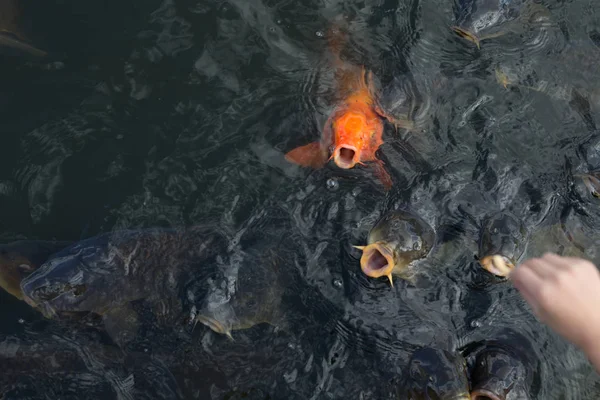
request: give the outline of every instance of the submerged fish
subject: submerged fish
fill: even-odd
[[[186,276],[196,270],[201,271],[201,267],[208,257],[215,254],[225,246],[217,246],[217,236],[202,229],[192,229],[182,230],[166,229],[127,230],[104,234],[81,241],[56,254],[36,271],[23,280],[21,287],[26,302],[38,309],[48,318],[58,317],[75,313],[93,313],[103,316],[107,332],[117,341],[137,331],[138,317],[130,304],[137,300],[143,300],[153,308],[158,319],[168,325],[180,317],[182,306],[179,292],[181,283],[186,281]]]
[[[47,53],[31,45],[19,28],[20,9],[18,0],[3,0],[0,4],[0,49],[9,49],[29,54],[36,57],[44,57]]]
[[[527,374],[524,364],[516,357],[501,349],[487,349],[479,354],[475,363],[476,367],[471,378],[473,385],[471,400],[521,400],[530,398],[523,384]]]
[[[125,352],[115,346],[98,342],[97,335],[90,331],[66,328],[55,325],[41,331],[37,330],[33,332],[26,330],[14,335],[0,334],[0,396],[3,400],[16,399],[80,399],[85,398],[108,399],[184,399],[177,382],[165,362],[161,361],[164,357],[137,351]]]
[[[464,356],[467,360],[471,385],[471,400],[527,400],[531,398],[532,392],[533,373],[536,361],[534,357],[528,341],[519,334],[513,333],[509,335],[499,334],[496,339],[482,342],[469,344]]]
[[[398,398],[414,400],[470,400],[466,363],[460,353],[452,353],[448,351],[429,348],[422,348],[412,354],[402,385],[402,389],[398,391]]]
[[[528,0],[469,0],[461,2],[461,6],[457,11],[457,24],[450,28],[463,38],[472,42],[479,48],[483,40],[500,37],[510,33],[521,34],[535,26],[542,26],[549,20],[550,14],[549,10],[542,5]]]
[[[379,220],[369,233],[367,246],[353,246],[363,252],[360,262],[363,273],[370,277],[376,278],[386,276],[393,287],[392,274],[405,279],[410,279],[409,267],[412,262],[426,257],[430,252],[435,240],[435,232],[429,224],[417,215],[404,211],[398,210],[389,213]]]
[[[213,259],[217,256],[222,260],[227,250],[223,237],[210,231],[192,228],[187,230],[157,229],[122,231],[97,236],[77,243],[58,253],[22,282],[21,287],[26,301],[49,318],[89,312],[103,316],[106,331],[119,344],[126,342],[137,330],[140,322],[137,310],[131,304],[140,299],[153,310],[160,325],[169,326],[187,319],[181,317],[188,313],[192,322],[200,322],[214,331],[231,337],[232,330],[245,329],[261,323],[267,323],[286,328],[282,310],[283,284],[279,270],[279,261],[272,251],[257,249],[236,253],[236,259],[229,265],[223,265]]]
[[[15,297],[21,300],[23,299],[23,294],[20,287],[22,281],[28,276],[35,271],[53,254],[63,249],[73,242],[60,241],[22,240],[6,244],[0,245],[0,287]]]
[[[287,330],[287,325],[284,316],[282,305],[282,299],[284,292],[279,270],[279,259],[271,252],[268,258],[264,255],[256,257],[250,256],[240,267],[234,277],[235,281],[231,288],[226,285],[214,285],[205,300],[204,305],[198,312],[197,321],[207,326],[216,333],[223,334],[233,340],[231,331],[246,329],[262,323],[266,323]]]
[[[338,84],[338,92],[343,99],[336,107],[325,123],[320,141],[298,147],[288,152],[285,156],[288,161],[305,167],[322,168],[331,158],[339,168],[349,169],[358,164],[363,165],[367,162],[373,162],[376,174],[386,188],[390,188],[392,184],[391,178],[383,166],[383,162],[377,158],[376,152],[383,143],[383,117],[389,120],[397,127],[412,127],[409,121],[396,119],[385,113],[377,103],[373,93],[374,86],[372,74],[363,68],[344,63],[339,56],[343,37],[340,29],[333,29],[329,31],[330,39],[330,46],[336,61],[335,65]]]
[[[528,234],[522,222],[510,215],[505,213],[500,213],[488,219],[482,227],[479,245],[479,257],[482,267],[492,274],[501,277],[505,277],[509,275],[524,252]]]

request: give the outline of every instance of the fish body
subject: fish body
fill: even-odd
[[[226,278],[233,280],[233,285],[219,284],[212,285],[197,315],[197,321],[207,326],[215,332],[233,339],[232,331],[247,329],[259,324],[265,323],[285,329],[287,325],[284,316],[282,299],[284,294],[283,285],[279,271],[279,259],[271,252],[262,255],[246,254],[246,259],[234,275]]]
[[[339,168],[350,169],[358,164],[363,165],[368,162],[374,166],[376,174],[386,189],[390,188],[392,184],[391,178],[383,166],[383,162],[377,158],[376,152],[383,143],[383,119],[386,118],[397,126],[411,126],[408,121],[398,120],[386,114],[377,103],[373,93],[374,86],[372,74],[363,67],[359,67],[343,62],[339,55],[344,36],[340,28],[330,30],[330,45],[334,58],[334,63],[337,80],[337,90],[341,100],[327,119],[320,140],[296,148],[286,153],[285,157],[288,161],[304,167],[321,168],[332,159]]]
[[[55,254],[36,271],[22,281],[21,288],[25,300],[48,318],[59,318],[79,313],[92,313],[102,316],[106,330],[119,346],[127,343],[138,330],[139,314],[134,302],[141,301],[153,311],[161,325],[170,326],[189,317],[188,322],[200,322],[214,331],[231,337],[231,331],[249,328],[260,323],[267,323],[285,328],[281,306],[283,287],[280,277],[278,259],[273,252],[262,248],[240,251],[230,265],[222,262],[227,256],[226,242],[221,235],[210,230],[190,228],[186,229],[151,229],[118,231],[99,235],[74,244]]]
[[[396,210],[383,216],[369,232],[367,246],[354,246],[362,251],[361,268],[366,275],[374,278],[386,276],[393,286],[392,274],[406,279],[410,277],[409,267],[412,262],[426,257],[432,249],[436,238],[435,231],[427,222],[417,215],[404,210]]]
[[[487,219],[482,228],[479,243],[479,257],[482,267],[491,273],[499,277],[504,277],[508,276],[524,253],[527,241],[528,233],[522,222],[512,215],[505,213],[499,213]]]
[[[543,26],[550,16],[549,10],[543,6],[528,0],[473,0],[461,2],[455,13],[456,24],[450,28],[463,38],[472,42],[479,48],[483,40],[500,37],[510,33],[522,34],[533,26]]]
[[[92,313],[102,316],[108,333],[119,343],[133,331],[137,331],[138,316],[132,302],[141,301],[150,306],[159,321],[166,325],[172,324],[183,312],[183,299],[180,295],[180,288],[191,274],[201,275],[207,269],[204,265],[207,260],[225,247],[217,245],[219,235],[204,229],[159,229],[125,230],[103,234],[80,241],[55,254],[37,270],[21,282],[21,288],[25,301],[38,310],[47,318],[58,318],[80,313]]]
[[[471,378],[473,383],[472,398],[476,400],[482,399],[499,400],[522,400],[529,399],[529,396],[522,382],[527,375],[525,367],[521,361],[516,357],[501,349],[487,349],[478,355],[476,362],[477,366]]]
[[[536,397],[534,391],[534,373],[539,367],[539,361],[532,350],[530,342],[522,335],[509,330],[505,330],[495,335],[494,339],[468,344],[462,352],[467,362],[467,367],[471,385],[471,395],[473,400],[528,400]]]
[[[470,400],[466,361],[461,354],[427,347],[415,351],[412,355],[405,373],[402,388],[398,393],[397,399],[425,400],[429,399],[450,400]]]

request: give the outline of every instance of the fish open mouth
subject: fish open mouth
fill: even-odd
[[[497,276],[502,277],[507,277],[515,267],[514,263],[508,258],[504,256],[500,255],[491,255],[483,258],[480,262],[483,268],[489,272]]]
[[[83,284],[73,285],[66,283],[51,283],[53,284],[46,285],[39,288],[35,289],[30,297],[32,301],[51,301],[55,299],[59,296],[65,293],[70,292],[75,296],[79,296],[87,291],[87,287]]]
[[[471,393],[471,397],[470,400],[504,400],[504,398],[500,397],[486,389],[476,389]]]
[[[391,275],[395,263],[392,249],[386,242],[377,242],[360,249],[364,250],[360,261],[361,265],[361,269],[365,275],[375,278],[387,276],[393,286]]]
[[[342,145],[337,147],[334,153],[334,160],[337,166],[344,169],[348,169],[353,168],[356,164],[355,158],[357,153],[355,148],[351,146],[346,145]]]
[[[453,396],[451,400],[471,400],[471,396],[467,393],[462,393],[455,397],[454,398]]]

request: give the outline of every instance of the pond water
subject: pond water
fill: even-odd
[[[315,399],[405,399],[401,379],[415,350],[426,347],[458,352],[475,343],[500,340],[515,331],[527,357],[530,399],[588,399],[600,397],[600,381],[583,354],[538,321],[510,283],[490,277],[477,261],[480,233],[488,216],[510,211],[527,229],[522,259],[548,251],[581,256],[600,264],[600,199],[593,196],[577,174],[600,170],[600,138],[596,124],[600,110],[600,16],[593,1],[385,0],[172,0],[46,1],[42,4],[21,0],[20,13],[0,28],[19,32],[46,57],[0,42],[0,115],[0,235],[3,244],[25,239],[74,242],[123,229],[176,228],[210,224],[223,240],[210,263],[259,277],[274,259],[283,278],[248,279],[247,293],[284,286],[252,301],[274,303],[285,324],[260,324],[231,332],[233,340],[200,323],[188,327],[167,305],[162,289],[152,289],[136,311],[142,327],[124,344],[114,340],[100,316],[88,314],[81,318],[48,318],[5,291],[0,291],[0,393],[2,399],[80,398]],[[397,129],[386,120],[379,155],[394,185],[387,191],[368,165],[345,170],[330,162],[323,169],[302,168],[285,160],[286,151],[319,139],[328,117],[341,100],[328,36],[337,22],[348,32],[339,60],[373,72],[381,104],[393,113],[407,105],[415,129]],[[416,265],[416,281],[372,279],[361,273],[358,249],[378,219],[393,209],[411,210],[434,228],[437,242],[430,254]],[[452,31],[453,25],[479,33],[478,45]],[[204,271],[177,283],[186,287],[202,286]]]

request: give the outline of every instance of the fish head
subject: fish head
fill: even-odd
[[[583,182],[586,189],[593,198],[600,198],[600,171],[594,171],[594,172],[578,174],[574,176],[580,178]]]
[[[480,264],[487,271],[499,277],[507,277],[513,269],[524,252],[528,234],[522,222],[509,214],[501,213],[489,219],[484,225],[481,232],[479,247]]]
[[[61,250],[71,244],[67,242],[38,241],[34,240],[22,240],[6,244],[0,245],[0,286],[9,293],[19,299],[23,298],[20,286],[22,281],[41,266],[52,254]]]
[[[367,276],[374,277],[387,276],[391,283],[393,273],[404,278],[409,277],[410,264],[426,257],[430,253],[435,241],[435,233],[432,227],[424,220],[417,215],[407,211],[395,210],[384,215],[369,232],[368,246],[354,246],[363,251],[361,259],[361,269]]]
[[[201,323],[217,333],[226,335],[231,339],[231,331],[247,329],[259,324],[265,323],[276,326],[287,327],[286,322],[282,317],[284,312],[283,305],[284,290],[282,278],[279,271],[279,256],[269,250],[260,255],[261,249],[250,249],[245,254],[248,258],[242,262],[236,273],[217,279],[212,278],[206,281],[208,292],[203,299],[196,316],[196,321]]]
[[[346,169],[352,168],[357,164],[361,162],[361,152],[365,144],[365,133],[369,130],[367,118],[363,113],[355,111],[346,111],[334,121],[335,146],[332,153],[332,157],[335,163],[339,168]]]
[[[472,385],[471,400],[510,400],[523,399],[525,400],[530,398],[527,390],[525,377],[529,375],[523,362],[518,358],[510,353],[499,348],[492,348],[482,351],[477,355],[471,375]]]
[[[462,356],[458,353],[452,353],[448,351],[429,348],[423,348],[413,352],[406,371],[404,383],[404,387],[407,392],[406,396],[400,397],[417,400],[470,400],[469,391],[469,384],[467,374],[466,362]]]
[[[45,263],[36,271],[23,280],[21,287],[25,301],[33,307],[38,309],[48,318],[56,316],[82,312],[93,312],[101,314],[114,307],[135,299],[139,292],[134,285],[130,284],[127,274],[127,263],[114,247],[109,244],[106,237],[95,237],[86,241],[80,242],[58,253]]]

